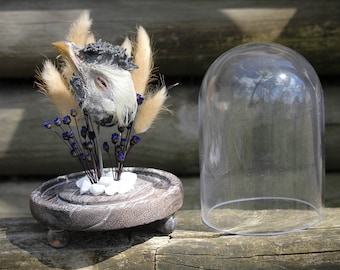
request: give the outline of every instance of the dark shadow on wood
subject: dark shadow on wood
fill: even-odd
[[[145,242],[157,234],[155,232],[154,224],[150,224],[133,228],[113,231],[93,232],[70,232],[71,238],[70,242],[66,247],[57,249],[50,246],[47,241],[47,229],[30,218],[9,218],[0,220],[1,229],[6,231],[6,237],[11,243],[21,249],[26,251],[46,266],[61,269],[76,269],[96,264],[106,260],[134,246]],[[16,261],[11,262],[6,262],[5,265],[10,268],[16,268]]]

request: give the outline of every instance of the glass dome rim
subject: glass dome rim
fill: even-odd
[[[324,204],[318,207],[310,202],[305,201],[300,199],[278,196],[264,196],[262,197],[255,197],[243,198],[231,200],[216,204],[210,207],[205,210],[204,211],[202,207],[202,213],[201,218],[204,224],[217,231],[221,232],[235,235],[254,236],[265,236],[280,235],[294,232],[298,232],[312,227],[321,222],[324,218],[326,214]],[[302,224],[294,228],[283,230],[267,232],[243,232],[222,227],[215,224],[209,219],[209,213],[214,210],[218,210],[220,206],[229,205],[241,202],[241,203],[245,202],[245,203],[253,201],[265,201],[268,200],[275,200],[292,202],[296,202],[309,207],[308,211],[312,211],[317,214],[316,218],[308,223]]]

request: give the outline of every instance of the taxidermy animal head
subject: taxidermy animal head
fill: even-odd
[[[140,138],[136,134],[142,133],[148,130],[161,110],[165,108],[164,103],[167,98],[167,90],[161,77],[158,83],[152,85],[151,82],[157,81],[152,73],[153,69],[153,55],[148,34],[143,27],[138,27],[136,40],[132,42],[127,37],[121,45],[116,45],[100,40],[96,41],[90,29],[92,22],[89,17],[89,13],[85,11],[72,25],[65,40],[53,43],[61,55],[57,57],[57,67],[49,60],[44,61],[42,70],[37,73],[39,89],[55,106],[63,118],[54,120],[54,126],[47,120],[44,125],[47,129],[51,129],[68,145],[71,155],[78,158],[84,170],[88,172],[89,177],[94,183],[100,178],[103,167],[101,149],[109,153],[110,149],[110,144],[106,142],[99,144],[99,127],[103,126],[108,127],[116,125],[118,132],[113,133],[111,140],[118,169],[118,181],[127,154],[132,146],[139,142]],[[73,133],[72,126],[76,126],[77,131]],[[96,123],[97,129],[93,128]]]
[[[136,94],[130,70],[131,71],[138,67],[133,63],[132,58],[127,55],[124,48],[120,46],[114,46],[110,43],[99,40],[79,48],[75,43],[68,41],[55,42],[54,45],[59,51],[64,59],[70,63],[73,71],[73,75],[69,81],[72,86],[78,103],[82,110],[92,115],[96,123],[103,126],[111,126],[118,123],[119,126],[127,126],[134,120],[137,110],[137,103]]]
[[[155,81],[155,77],[152,73],[154,68],[153,63],[153,55],[148,34],[142,26],[138,27],[136,40],[132,42],[127,37],[120,46],[100,40],[96,41],[91,31],[92,20],[89,18],[89,14],[86,10],[71,26],[65,41],[58,41],[53,44],[61,54],[61,58],[57,57],[60,66],[56,67],[49,59],[44,62],[42,71],[37,73],[39,90],[51,100],[62,115],[68,114],[71,108],[82,111],[92,116],[99,125],[108,126],[116,124],[120,126],[127,126],[133,121],[133,126],[135,133],[142,133],[148,130],[160,112],[165,109],[164,103],[167,98],[167,90],[162,79],[158,83],[151,85],[150,83]],[[143,104],[137,109],[136,93],[143,98]]]

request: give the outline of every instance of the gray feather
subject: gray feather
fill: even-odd
[[[125,70],[133,70],[139,67],[134,63],[132,58],[126,54],[126,49],[120,46],[116,45],[115,46],[108,42],[100,40],[96,41],[96,42],[88,44],[83,48],[79,51],[79,55],[85,62],[95,64],[103,64],[103,63],[111,65],[115,65]]]

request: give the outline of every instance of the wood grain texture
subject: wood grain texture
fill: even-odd
[[[55,249],[48,246],[46,239],[46,230],[30,218],[16,218],[0,219],[0,260],[2,269],[76,269],[88,267],[89,269],[231,269],[336,269],[340,268],[340,239],[339,208],[328,208],[326,218],[316,226],[310,229],[295,233],[274,236],[258,237],[225,235],[213,231],[200,222],[200,210],[179,211],[177,215],[178,227],[170,236],[157,236],[145,227],[140,227],[129,231],[89,232],[74,233],[70,245],[61,249]]]
[[[41,96],[32,90],[32,82],[27,82],[27,84],[17,87],[11,84],[3,84],[5,91],[0,91],[0,120],[3,132],[0,138],[0,174],[4,175],[23,174],[40,174],[61,175],[82,170],[77,161],[71,158],[66,147],[57,137],[42,126],[45,120],[52,120],[58,115],[44,100]],[[169,104],[174,113],[162,113],[148,132],[141,134],[142,141],[132,149],[127,158],[127,166],[150,167],[164,169],[171,172],[192,173],[198,171],[198,136],[197,103],[198,87],[187,88],[183,86],[174,88],[170,92]],[[102,138],[109,141],[112,133],[117,129],[108,128],[103,130]],[[105,166],[109,167],[110,163],[105,154]]]
[[[71,158],[64,144],[51,132],[45,129],[42,125],[45,120],[52,120],[58,115],[33,88],[33,81],[0,81],[0,121],[1,125],[0,148],[0,175],[61,175],[82,170],[77,161]],[[150,130],[141,136],[142,142],[132,149],[127,158],[127,165],[131,166],[160,168],[178,174],[195,174],[199,173],[198,126],[198,108],[197,104],[200,85],[179,81],[180,85],[170,90],[170,97],[167,102],[174,113],[163,113]],[[325,81],[323,83],[325,99],[326,131],[326,165],[328,170],[338,170],[340,162],[340,94],[338,81]],[[109,140],[113,131],[111,128],[103,129],[103,139]],[[111,166],[105,154],[106,166]]]
[[[0,269],[27,269],[31,270],[50,269],[187,269],[202,269],[204,265],[209,269],[301,269],[332,270],[339,269],[340,264],[339,253],[340,240],[339,231],[340,225],[339,174],[327,174],[325,195],[326,201],[326,218],[316,226],[308,230],[279,236],[261,237],[235,236],[221,234],[210,229],[201,222],[199,200],[199,177],[181,178],[185,193],[183,209],[177,212],[178,227],[169,237],[156,235],[149,228],[144,226],[133,230],[102,232],[86,232],[72,234],[70,246],[60,249],[55,249],[49,246],[46,239],[47,232],[45,226],[39,225],[30,215],[28,207],[29,193],[45,179],[41,178],[6,178],[5,182],[0,182]]]
[[[40,0],[32,1],[15,0],[1,2],[0,31],[0,62],[6,64],[0,66],[0,77],[32,77],[36,66],[41,66],[41,61],[46,57],[55,57],[56,53],[51,45],[52,42],[63,39],[71,22],[78,17],[82,10],[90,10],[94,21],[93,30],[97,37],[120,45],[125,36],[131,34],[137,25],[143,25],[151,35],[157,48],[156,63],[162,73],[169,75],[203,75],[215,58],[227,50],[242,43],[254,41],[272,41],[288,46],[305,56],[312,64],[319,74],[338,75],[340,68],[340,50],[339,46],[340,32],[340,1],[330,0],[325,4],[317,0],[260,2],[255,0],[237,1],[205,1],[197,0],[188,2],[179,0],[171,1],[94,1],[48,1]]]

